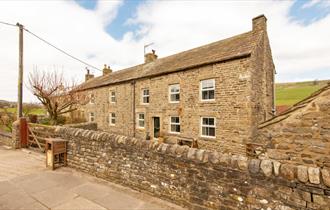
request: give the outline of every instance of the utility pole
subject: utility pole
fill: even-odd
[[[17,111],[18,119],[22,117],[23,115],[23,32],[24,26],[19,23],[15,24],[19,27],[19,66],[18,85],[18,94]]]

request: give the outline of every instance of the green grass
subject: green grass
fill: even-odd
[[[30,113],[29,111],[29,114],[40,115],[45,115],[46,113],[45,109],[41,108],[34,108],[33,111],[32,109]],[[16,113],[17,109],[15,108],[8,108],[7,111],[11,113]],[[0,108],[0,112],[4,111],[4,110]]]
[[[290,106],[296,103],[309,96],[314,92],[326,85],[327,81],[318,81],[316,85],[315,83],[311,81],[309,82],[288,83],[282,83],[276,84],[276,105],[286,105]]]

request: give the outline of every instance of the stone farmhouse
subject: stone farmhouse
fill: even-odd
[[[275,69],[272,57],[267,31],[267,19],[263,14],[252,19],[252,30],[242,34],[163,58],[158,58],[154,51],[145,55],[145,63],[125,69],[113,72],[109,67],[105,67],[102,76],[96,77],[88,72],[85,77],[86,81],[80,85],[80,89],[90,95],[90,102],[79,108],[75,114],[85,117],[87,121],[96,122],[99,129],[119,134],[138,138],[155,140],[162,139],[167,143],[190,144],[190,142],[197,142],[199,148],[203,148],[236,154],[246,154],[246,145],[256,134],[259,124],[271,118],[274,114],[274,79]]]

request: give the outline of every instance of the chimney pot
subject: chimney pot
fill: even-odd
[[[87,72],[85,76],[85,82],[95,77],[94,76],[93,74],[90,74],[90,70],[86,68]]]
[[[252,19],[252,27],[253,31],[267,30],[267,19],[263,14],[261,15],[260,15]]]
[[[112,68],[111,70],[110,66],[108,66],[105,64],[104,63],[103,74],[104,75],[106,75],[112,73]]]
[[[155,50],[151,50],[153,51],[150,53],[146,53],[145,56],[145,63],[148,63],[156,60],[158,56],[155,54]]]

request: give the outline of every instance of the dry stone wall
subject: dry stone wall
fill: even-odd
[[[3,132],[0,131],[0,143],[2,143],[8,146],[12,146],[12,135],[11,133]]]
[[[329,209],[330,203],[330,170],[323,168],[284,163],[268,159],[248,159],[244,156],[224,154],[207,150],[203,150],[176,145],[160,144],[153,142],[107,133],[73,128],[57,127],[55,133],[62,138],[69,140],[68,145],[68,165],[72,167],[104,179],[150,193],[161,198],[166,199],[191,209],[325,209]]]
[[[69,124],[65,125],[65,127],[76,128],[78,128],[88,130],[97,130],[97,123],[91,122],[85,122],[85,123]]]
[[[260,151],[256,151],[259,158],[269,158],[276,159],[282,163],[289,162],[327,168],[330,168],[330,84],[329,88],[316,97],[302,104],[298,104],[292,112],[279,116],[259,130],[259,135],[257,139],[255,139],[254,143],[260,143]]]

